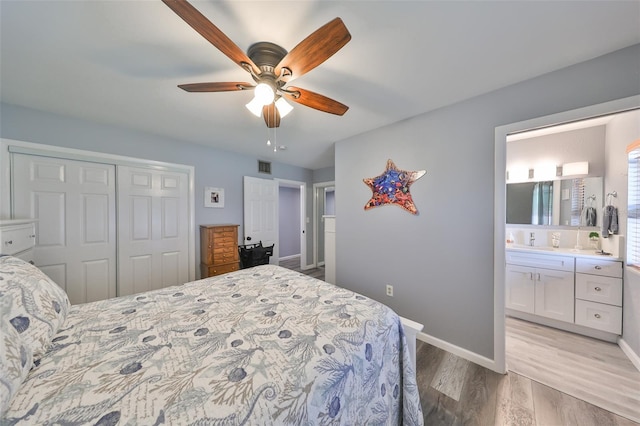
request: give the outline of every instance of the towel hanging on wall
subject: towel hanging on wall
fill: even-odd
[[[595,208],[593,207],[586,207],[583,211],[583,216],[582,221],[585,225],[586,226],[596,226],[597,224],[597,212]]]
[[[602,238],[608,238],[608,236],[614,234],[618,234],[619,227],[618,224],[618,209],[612,205],[608,205],[604,207],[603,215],[602,228]]]

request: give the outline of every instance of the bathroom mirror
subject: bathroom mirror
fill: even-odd
[[[587,177],[581,178],[534,182],[528,182],[507,184],[506,197],[506,224],[518,224],[556,226],[600,226],[603,204],[603,177]]]

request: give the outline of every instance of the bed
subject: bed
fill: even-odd
[[[278,266],[265,265],[141,294],[71,306],[64,292],[34,266],[17,258],[5,255],[0,260],[0,425],[27,424],[155,425],[166,424],[193,425],[325,425],[342,424],[423,425],[423,421],[416,381],[400,318],[385,305],[353,292]]]

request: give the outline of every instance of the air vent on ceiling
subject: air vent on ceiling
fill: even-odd
[[[271,162],[264,161],[258,160],[258,170],[260,173],[271,174]]]

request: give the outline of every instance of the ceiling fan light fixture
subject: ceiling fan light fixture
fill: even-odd
[[[258,117],[261,117],[263,105],[260,101],[260,100],[255,97],[247,104],[246,103],[246,108],[253,114]]]
[[[275,93],[273,88],[269,84],[263,83],[259,83],[255,88],[255,95],[254,100],[258,100],[261,104],[261,106],[269,105],[274,101],[275,97]]]
[[[275,103],[275,105],[281,118],[286,116],[287,115],[293,110],[293,106],[292,106],[282,97],[280,97]]]

